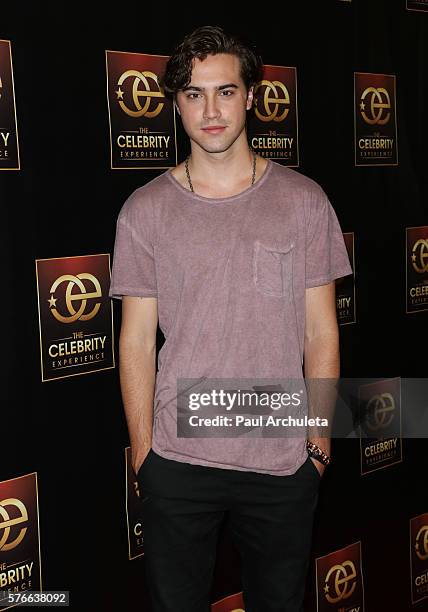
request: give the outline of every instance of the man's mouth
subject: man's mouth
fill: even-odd
[[[225,128],[227,126],[211,126],[213,127],[202,128],[202,130],[211,133],[218,133],[222,132]]]

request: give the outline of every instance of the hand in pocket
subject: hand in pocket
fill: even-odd
[[[133,461],[133,468],[136,476],[138,476],[138,474],[143,466],[146,462],[149,455],[152,449],[150,448],[149,447],[148,451],[143,449],[142,452],[137,455],[137,459],[135,463]]]

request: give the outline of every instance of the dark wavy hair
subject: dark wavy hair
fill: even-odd
[[[167,62],[165,70],[158,81],[166,96],[173,97],[180,90],[189,85],[191,79],[192,61],[195,57],[202,61],[209,55],[215,55],[221,53],[231,54],[236,56],[240,59],[241,77],[247,89],[261,81],[263,77],[263,62],[254,45],[248,41],[241,35],[226,33],[220,26],[200,26],[185,37],[175,48]]]

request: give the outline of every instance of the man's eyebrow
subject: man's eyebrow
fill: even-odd
[[[205,89],[204,87],[192,86],[194,85],[190,85],[182,89],[183,93],[184,92],[188,90],[199,91],[204,91]],[[238,85],[237,85],[233,83],[229,83],[227,84],[221,85],[215,88],[218,90],[222,90],[228,88],[238,88]]]

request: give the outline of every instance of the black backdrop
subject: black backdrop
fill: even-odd
[[[108,119],[104,49],[170,55],[175,42],[198,25],[214,24],[245,34],[256,42],[266,64],[297,66],[299,117],[300,171],[318,181],[330,196],[344,232],[355,232],[357,323],[341,327],[342,376],[426,376],[427,312],[405,315],[405,226],[428,225],[426,131],[428,36],[428,13],[406,11],[405,0],[299,0],[267,5],[236,4],[237,15],[231,16],[232,3],[99,5],[95,16],[73,4],[2,7],[0,38],[11,40],[22,171],[0,173],[4,316],[6,399],[2,404],[0,481],[34,471],[38,472],[43,588],[70,590],[75,610],[149,610],[144,587],[143,558],[128,562],[125,511],[124,448],[129,444],[120,395],[117,369],[48,383],[41,383],[35,267],[34,259],[113,252],[116,215],[129,193],[164,170],[110,171]],[[335,461],[323,479],[314,530],[313,559],[361,539],[367,611],[410,610],[408,518],[427,512],[425,440],[404,440],[404,462],[360,478],[358,440],[334,442]],[[396,74],[399,157],[398,167],[353,167],[353,71]],[[240,589],[238,556],[224,533],[220,542],[213,601]],[[308,582],[307,611],[315,610],[313,562]],[[178,120],[179,161],[183,161],[189,146]],[[116,343],[120,324],[120,304],[114,303]],[[427,599],[414,608],[428,609]]]

